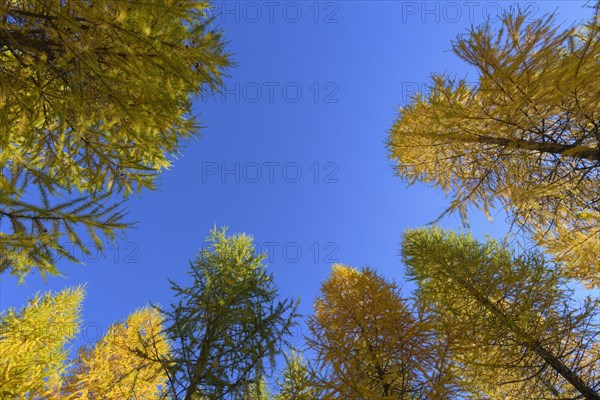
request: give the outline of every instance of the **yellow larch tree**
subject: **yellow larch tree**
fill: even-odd
[[[542,253],[533,251],[517,254],[494,240],[478,241],[469,236],[435,228],[408,230],[403,237],[402,256],[408,268],[408,275],[417,282],[417,298],[428,306],[435,316],[433,329],[450,333],[450,354],[459,368],[460,376],[470,388],[476,388],[489,399],[556,399],[579,398],[589,400],[600,400],[600,352],[599,301],[589,297],[578,300],[566,285],[563,271],[550,263]]]
[[[123,322],[112,325],[102,339],[91,347],[80,349],[78,358],[74,363],[62,392],[62,399],[99,399],[103,398],[114,399],[158,399],[165,384],[166,376],[161,363],[155,360],[161,359],[166,360],[169,353],[169,345],[162,332],[162,316],[155,308],[144,308],[133,313]]]
[[[434,75],[429,91],[416,96],[401,109],[388,137],[389,157],[397,163],[397,174],[411,184],[418,181],[440,188],[452,199],[448,211],[458,210],[466,221],[468,206],[472,205],[490,215],[492,207],[501,206],[508,212],[512,229],[546,248],[559,262],[563,262],[570,277],[579,279],[591,287],[600,285],[600,152],[600,14],[600,1],[593,8],[593,15],[587,23],[567,29],[559,28],[554,16],[535,19],[525,11],[506,12],[499,29],[487,23],[458,38],[453,44],[454,52],[476,70],[476,83],[448,76]]]
[[[159,399],[164,385],[163,364],[157,360],[168,359],[169,347],[162,330],[162,317],[155,308],[144,308],[130,315],[126,322],[112,325],[107,332],[94,346],[81,348],[77,360],[70,359],[68,343],[74,339],[79,331],[81,305],[84,295],[83,287],[75,287],[58,292],[35,296],[26,306],[19,310],[10,309],[0,317],[0,398],[5,399],[124,399]]]
[[[0,161],[0,270],[22,277],[35,267],[42,273],[57,274],[56,260],[59,256],[78,259],[65,245],[67,239],[81,251],[90,251],[80,236],[87,231],[100,248],[102,235],[110,238],[127,224],[124,220],[122,200],[130,193],[153,187],[157,174],[168,167],[186,139],[198,136],[199,124],[192,102],[197,95],[220,88],[222,74],[230,64],[221,32],[213,22],[209,1],[183,0],[116,1],[112,0],[1,0],[0,5]]]
[[[322,285],[319,296],[314,306],[314,314],[309,320],[311,335],[307,345],[317,353],[317,360],[327,377],[324,381],[325,398],[382,399],[412,399],[424,394],[429,383],[424,372],[433,365],[427,322],[414,314],[407,303],[401,296],[395,283],[386,280],[371,269],[358,270],[352,267],[336,264],[327,280]]]
[[[57,394],[62,384],[63,377],[69,365],[66,344],[75,337],[79,329],[79,313],[84,294],[83,288],[77,287],[54,294],[35,295],[21,310],[10,309],[1,316],[0,329],[0,399],[51,398]]]

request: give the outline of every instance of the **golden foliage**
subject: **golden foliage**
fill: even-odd
[[[11,309],[1,318],[0,345],[0,398],[5,399],[90,399],[94,398],[121,399],[129,398],[158,399],[165,379],[161,362],[169,353],[169,346],[162,332],[162,319],[158,311],[152,308],[142,309],[130,315],[125,323],[114,324],[98,343],[89,348],[80,348],[78,360],[70,360],[67,345],[79,331],[79,315],[84,293],[83,288],[77,287],[54,294],[50,293],[34,297],[27,306],[18,311]]]
[[[10,309],[1,316],[0,345],[0,399],[46,398],[56,395],[61,386],[63,377],[68,367],[68,353],[65,345],[74,338],[79,329],[79,313],[84,294],[83,288],[79,287],[52,294],[37,295],[29,301],[27,306],[19,310]]]
[[[563,274],[544,259],[544,254],[533,252],[516,255],[501,244],[491,239],[481,243],[466,235],[432,228],[407,231],[404,235],[402,254],[410,276],[418,285],[417,297],[436,314],[435,329],[448,332],[452,338],[450,349],[460,374],[469,387],[477,389],[494,399],[569,398],[600,399],[600,355],[598,351],[600,328],[597,323],[599,301],[587,298],[577,304],[571,291],[566,288]]]
[[[458,210],[466,221],[468,204],[476,206],[490,216],[491,207],[501,205],[508,211],[516,228],[526,232],[555,256],[556,261],[564,261],[571,276],[594,286],[600,286],[600,83],[600,1],[590,22],[575,29],[559,32],[553,16],[525,23],[529,15],[523,12],[505,15],[501,30],[495,30],[487,24],[475,29],[467,36],[458,38],[454,45],[455,53],[478,70],[478,81],[474,84],[441,76],[434,76],[429,93],[416,96],[408,105],[402,107],[388,138],[389,157],[397,162],[397,173],[411,183],[421,181],[441,189],[451,197],[449,211]]]
[[[94,398],[124,399],[129,398],[151,399],[159,397],[161,387],[165,384],[166,376],[161,363],[156,360],[165,359],[169,352],[169,346],[162,332],[162,318],[159,312],[152,308],[145,308],[130,315],[124,323],[114,324],[100,341],[90,348],[80,349],[78,357],[68,377],[62,396],[67,399]]]
[[[430,361],[431,352],[428,345],[428,330],[425,323],[414,315],[400,296],[396,285],[389,282],[369,268],[360,271],[350,267],[337,264],[333,268],[330,276],[321,288],[321,293],[314,306],[314,314],[308,322],[313,337],[309,341],[309,347],[317,352],[317,358],[329,375],[324,384],[330,398],[411,399],[423,390],[423,373]]]
[[[126,227],[120,199],[135,191],[151,188],[158,173],[168,167],[185,139],[197,136],[199,125],[191,109],[193,97],[220,86],[222,72],[229,64],[221,34],[212,24],[208,15],[209,3],[204,1],[154,0],[141,1],[85,0],[17,0],[0,2],[0,132],[0,272],[7,270],[23,278],[34,267],[45,273],[57,273],[55,262],[58,255],[77,260],[61,243],[67,238],[84,252],[88,250],[79,237],[78,227],[86,229],[97,246],[101,247],[100,234],[112,239],[115,231]]]

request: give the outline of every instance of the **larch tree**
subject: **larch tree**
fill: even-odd
[[[178,153],[183,140],[198,135],[199,123],[192,111],[193,98],[207,90],[216,90],[220,87],[222,74],[230,64],[221,33],[212,22],[208,1],[179,0],[117,1],[109,0],[0,0],[0,205],[0,272],[7,271],[22,278],[35,267],[43,274],[57,274],[56,259],[62,257],[78,260],[65,244],[67,240],[83,252],[89,252],[80,235],[89,234],[99,248],[102,244],[101,236],[109,238],[125,227],[123,198],[144,188],[153,188],[157,174],[169,166],[173,156]]]
[[[21,310],[11,309],[1,315],[0,324],[0,399],[26,399],[52,398],[59,393],[69,362],[66,344],[73,339],[79,330],[80,320],[79,312],[85,291],[80,287],[67,289],[55,294],[49,293],[34,296]]]
[[[326,377],[323,381],[325,392],[323,398],[374,399],[413,399],[423,395],[427,384],[424,373],[431,365],[431,354],[427,322],[418,318],[401,297],[398,288],[393,282],[389,282],[369,268],[360,271],[351,267],[335,264],[327,281],[323,283],[314,307],[314,313],[309,320],[310,335],[307,346],[316,353],[316,360]]]
[[[297,351],[293,351],[285,356],[286,361],[282,373],[281,380],[277,382],[278,391],[273,400],[320,400],[322,397],[318,380],[316,380],[306,360]]]
[[[163,333],[162,316],[155,308],[145,308],[131,314],[125,322],[113,324],[102,338],[92,346],[79,349],[79,354],[69,372],[61,392],[61,399],[80,399],[84,398],[99,399],[159,399],[166,385],[166,377],[161,362],[153,360],[168,359],[169,345]]]
[[[165,318],[166,334],[172,345],[171,356],[163,365],[167,375],[169,396],[173,399],[238,399],[252,385],[260,382],[274,364],[275,358],[288,342],[291,335],[290,329],[295,324],[297,304],[289,298],[279,298],[273,278],[268,272],[264,263],[265,255],[257,253],[251,237],[244,234],[226,236],[226,230],[214,228],[208,238],[207,244],[190,264],[191,283],[183,287],[171,281],[176,300],[170,307],[162,308]]]
[[[458,210],[465,221],[469,204],[483,210],[489,217],[492,207],[501,206],[508,212],[513,232],[521,232],[548,250],[557,261],[565,262],[570,277],[579,279],[591,287],[600,287],[600,152],[600,14],[600,1],[593,9],[594,15],[587,23],[565,30],[558,27],[554,15],[528,22],[531,16],[521,10],[505,14],[499,29],[488,23],[474,29],[453,43],[453,51],[477,71],[477,81],[471,84],[467,80],[439,75],[434,76],[428,92],[419,94],[403,107],[389,134],[387,145],[390,159],[397,163],[397,173],[410,184],[420,181],[441,189],[452,198],[448,211]]]
[[[117,399],[159,399],[166,382],[161,362],[151,361],[155,359],[168,359],[169,348],[166,338],[162,332],[162,316],[153,308],[142,309],[130,315],[125,323],[114,324],[104,336],[93,346],[80,348],[78,358],[74,360],[69,357],[70,350],[67,345],[75,338],[80,328],[80,312],[84,291],[82,287],[75,287],[58,292],[35,296],[26,306],[19,310],[10,309],[0,317],[0,399],[98,399],[102,398]]]
[[[518,255],[497,242],[489,239],[482,244],[469,236],[433,228],[407,231],[403,236],[402,255],[410,277],[417,282],[417,297],[436,313],[435,329],[452,332],[450,352],[466,385],[478,389],[492,399],[567,398],[593,400],[600,400],[600,327],[598,323],[599,301],[587,298],[576,301],[572,292],[566,286],[563,272],[545,259],[543,254],[531,251]]]

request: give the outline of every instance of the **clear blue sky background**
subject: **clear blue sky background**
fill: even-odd
[[[372,266],[388,277],[403,282],[403,267],[398,257],[400,236],[406,228],[422,226],[436,218],[448,204],[440,192],[418,184],[409,189],[394,173],[383,144],[398,109],[412,93],[426,84],[431,73],[447,72],[475,80],[473,72],[451,52],[450,40],[488,17],[495,19],[499,11],[517,3],[511,2],[428,1],[252,2],[216,2],[217,21],[224,30],[237,66],[226,81],[227,96],[199,99],[195,106],[205,126],[201,140],[189,142],[171,170],[164,172],[159,181],[160,191],[146,193],[130,202],[130,217],[139,223],[102,255],[88,257],[87,266],[60,264],[67,277],[51,277],[46,284],[37,276],[29,276],[23,286],[7,275],[1,278],[0,309],[22,306],[37,291],[55,290],[87,282],[87,295],[83,311],[86,337],[76,343],[91,342],[111,324],[151,301],[167,304],[171,298],[167,277],[181,283],[187,280],[188,261],[199,249],[212,226],[229,226],[229,232],[248,232],[263,250],[271,249],[269,265],[283,294],[301,298],[301,312],[309,313],[321,282],[327,277],[332,260],[356,266]],[[556,9],[566,26],[592,15],[582,1],[519,2],[531,8],[535,17]],[[476,212],[471,228],[477,237],[487,234],[501,238],[506,230],[501,213],[493,225]],[[459,227],[457,217],[444,220],[444,226]],[[410,295],[411,284],[402,283],[405,293]]]

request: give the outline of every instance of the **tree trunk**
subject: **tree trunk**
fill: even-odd
[[[538,341],[531,337],[497,307],[483,294],[478,291],[475,287],[459,277],[452,277],[476,299],[481,304],[486,308],[519,338],[527,348],[539,356],[553,369],[557,372],[568,382],[587,400],[600,400],[600,394],[594,390],[588,385],[574,372],[565,365],[561,360],[548,350]]]
[[[469,143],[491,144],[516,149],[522,149],[560,155],[568,157],[572,157],[592,161],[600,161],[600,148],[596,148],[584,146],[572,145],[567,145],[552,143],[545,143],[528,140],[496,137],[488,136],[478,135],[473,138],[458,138],[459,141]]]

